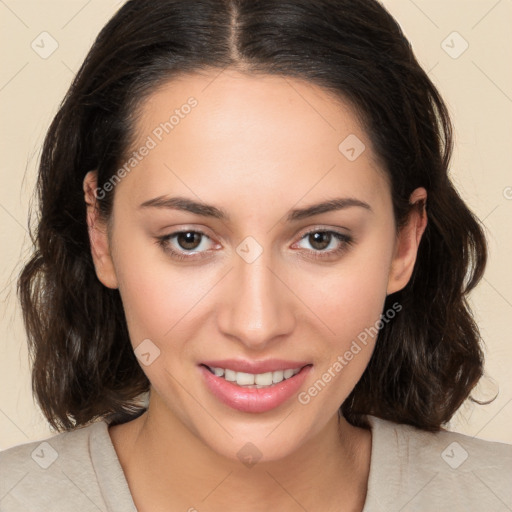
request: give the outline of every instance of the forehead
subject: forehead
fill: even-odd
[[[128,180],[132,196],[142,199],[172,192],[177,188],[213,199],[222,191],[236,193],[235,197],[256,197],[258,192],[272,194],[279,200],[290,196],[297,200],[309,190],[315,188],[321,193],[335,187],[348,194],[363,194],[368,200],[388,183],[378,164],[367,136],[356,113],[350,105],[321,87],[295,78],[269,75],[247,75],[233,70],[215,71],[180,76],[160,86],[142,104],[136,126],[137,140],[131,149],[137,152],[144,146],[150,147],[138,161]]]

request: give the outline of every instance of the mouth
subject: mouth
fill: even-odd
[[[225,368],[221,366],[212,366],[202,363],[198,367],[202,375],[203,381],[210,392],[217,400],[233,409],[248,413],[260,413],[272,410],[289,401],[292,396],[297,393],[312,369],[313,364],[309,363],[301,365],[257,373],[238,371],[232,368]]]
[[[295,368],[287,368],[282,370],[278,370],[259,373],[253,373],[231,370],[233,369],[218,367],[212,367],[205,364],[200,365],[204,367],[211,373],[216,376],[241,387],[252,389],[257,389],[268,388],[281,382],[289,379],[298,374],[301,370],[307,366],[313,366],[309,364]]]

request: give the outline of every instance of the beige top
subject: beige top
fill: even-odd
[[[363,512],[410,512],[449,511],[512,512],[512,445],[486,441],[455,433],[444,431],[433,434],[411,427],[368,416],[372,431],[372,448],[367,497]],[[0,512],[99,512],[137,512],[126,479],[108,432],[108,424],[103,420],[88,426],[55,435],[46,439],[15,446],[0,452]]]

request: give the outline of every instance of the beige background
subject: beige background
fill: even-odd
[[[512,341],[509,319],[512,315],[512,232],[510,228],[512,209],[511,135],[512,131],[512,40],[510,35],[512,24],[512,0],[384,0],[384,4],[398,20],[410,40],[419,59],[448,103],[455,125],[456,144],[451,175],[467,203],[486,225],[490,248],[490,262],[483,280],[470,299],[486,343],[486,377],[478,387],[477,397],[483,399],[499,391],[499,397],[487,407],[465,403],[448,426],[453,430],[486,439],[512,443],[512,389],[511,385]],[[16,277],[30,249],[29,238],[26,230],[29,200],[32,193],[43,136],[76,71],[100,29],[123,2],[112,0],[64,0],[58,1],[0,0],[2,64],[0,71],[0,104],[2,121],[0,179],[0,332],[0,449],[53,435],[32,398],[25,336],[15,292]],[[31,47],[32,41],[40,53],[51,49],[52,37],[58,46],[54,53],[44,59]]]

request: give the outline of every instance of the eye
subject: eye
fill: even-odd
[[[166,235],[161,237],[157,237],[157,244],[166,252],[174,258],[179,260],[194,259],[198,258],[197,254],[199,253],[199,258],[207,257],[205,245],[203,242],[206,239],[211,240],[204,232],[192,230],[183,230]],[[190,252],[190,256],[186,254]]]
[[[305,241],[310,244],[313,249],[306,252],[310,252],[312,257],[316,259],[324,259],[339,255],[345,252],[353,242],[353,238],[350,236],[336,231],[328,230],[321,230],[317,229],[308,232],[301,238],[301,242]]]
[[[200,259],[209,257],[206,240],[212,240],[206,234],[200,231],[192,230],[183,230],[156,238],[157,244],[168,254],[173,258],[179,260],[185,260]],[[336,231],[315,229],[303,235],[301,242],[306,241],[314,248],[306,250],[314,259],[325,259],[334,257],[340,255],[346,251],[353,242],[353,237]]]

